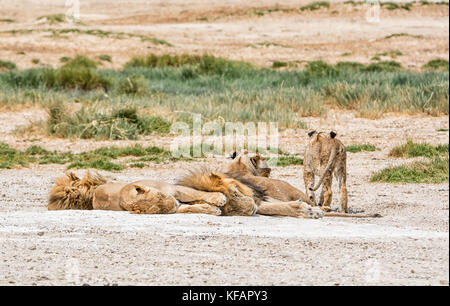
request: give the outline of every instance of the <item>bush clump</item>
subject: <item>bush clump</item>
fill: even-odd
[[[47,122],[47,134],[65,138],[102,139],[136,139],[141,135],[156,133],[162,134],[170,132],[170,123],[161,117],[145,115],[144,116],[138,115],[136,108],[132,107],[125,107],[109,110],[84,107],[75,113],[71,113],[63,103],[57,103],[48,107],[49,118]]]
[[[178,55],[167,55],[169,54],[159,55],[152,54],[144,57],[135,57],[125,64],[124,68],[134,68],[138,67],[149,68],[176,67],[189,66],[193,66],[196,74],[219,75],[236,75],[254,68],[251,64],[244,62],[230,60],[209,55],[190,55],[186,54]]]

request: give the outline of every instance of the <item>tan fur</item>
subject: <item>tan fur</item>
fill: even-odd
[[[182,186],[179,186],[158,181],[148,180],[137,181],[129,184],[122,182],[117,182],[107,183],[107,180],[99,174],[92,174],[88,171],[83,179],[79,179],[74,173],[66,173],[66,175],[55,180],[55,185],[51,190],[49,197],[48,210],[75,209],[127,210],[133,213],[149,214],[186,213],[205,213],[217,215],[218,207],[225,205],[227,200],[223,194],[218,192],[205,192]],[[180,210],[180,202],[185,203]],[[188,210],[185,206],[192,204]]]
[[[259,206],[258,211],[259,214],[274,215],[301,216],[302,213],[310,217],[316,218],[320,217],[311,210],[309,206],[315,206],[315,203],[311,200],[303,192],[284,181],[268,178],[268,174],[270,174],[270,168],[265,161],[263,157],[258,154],[252,154],[246,152],[236,157],[223,168],[223,172],[230,173],[239,173],[240,176],[253,183],[264,188],[268,199]],[[348,217],[357,218],[380,217],[380,214],[368,215],[353,214],[343,213],[325,212],[324,216],[335,217]],[[276,201],[283,201],[282,205]],[[260,178],[255,176],[260,174]],[[305,202],[303,203],[299,202],[298,200]]]
[[[88,210],[93,209],[93,201],[94,193],[97,187],[106,183],[106,179],[97,174],[92,174],[88,171],[81,181],[74,173],[69,172],[64,176],[56,179],[53,187],[50,192],[48,202],[48,210],[77,209],[83,209]]]
[[[258,203],[258,199],[255,198],[251,189],[238,181],[231,178],[222,173],[204,170],[200,170],[198,171],[194,171],[179,181],[178,185],[189,187],[203,191],[210,192],[219,192],[225,195],[227,199],[227,203],[221,208],[222,214],[227,216],[240,215],[249,216],[256,213]]]
[[[326,211],[331,210],[332,192],[332,182],[333,172],[339,183],[340,203],[340,212],[348,213],[348,204],[346,182],[346,149],[342,142],[335,138],[335,134],[327,134],[320,132],[311,132],[305,152],[304,161],[304,182],[308,197],[316,203],[314,192],[322,185],[320,199],[318,205],[322,207]],[[315,175],[319,176],[319,180],[315,185]]]
[[[288,183],[283,181],[266,177],[270,174],[270,168],[263,157],[258,154],[253,154],[246,151],[235,157],[232,161],[223,167],[222,172],[226,173],[235,178],[242,180],[258,187],[262,188],[267,196],[263,201],[259,200],[257,214],[288,216],[310,218],[319,218],[323,216],[323,212],[317,209],[313,209],[311,205],[312,203],[305,194]]]

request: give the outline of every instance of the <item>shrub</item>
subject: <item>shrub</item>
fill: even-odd
[[[449,158],[448,157],[436,157],[429,161],[420,161],[400,166],[393,167],[389,167],[375,173],[371,177],[371,181],[374,182],[401,183],[442,183],[449,182]]]
[[[0,72],[2,69],[3,68],[7,70],[11,70],[16,69],[16,64],[10,61],[8,61],[0,60]]]
[[[319,1],[317,2],[313,2],[307,5],[301,7],[300,10],[303,11],[307,10],[312,11],[319,10],[317,9],[324,8],[328,8],[330,7],[330,3],[326,1]]]
[[[122,94],[143,95],[147,93],[148,93],[147,82],[145,78],[141,76],[130,76],[120,82],[119,86],[118,91],[121,95]]]
[[[449,71],[449,62],[448,60],[440,59],[433,59],[435,60],[431,60],[424,65],[423,64],[422,68],[427,70],[442,71]]]
[[[157,116],[138,116],[136,108],[130,107],[124,107],[110,110],[98,109],[94,107],[88,108],[84,107],[80,110],[72,114],[63,103],[57,103],[48,107],[49,118],[47,124],[47,131],[49,135],[67,138],[73,137],[87,139],[91,138],[98,139],[136,139],[141,135],[156,133],[168,133],[170,129],[170,123],[163,119]]]
[[[395,147],[390,151],[389,156],[396,157],[403,157],[403,158],[407,157],[409,158],[422,156],[431,158],[436,156],[448,154],[449,152],[449,145],[439,145],[435,146],[425,143],[414,143],[412,140],[408,140],[406,144],[399,146]]]

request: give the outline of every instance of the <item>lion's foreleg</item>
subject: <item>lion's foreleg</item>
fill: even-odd
[[[177,185],[174,190],[173,195],[178,201],[184,203],[199,202],[204,202],[208,204],[220,207],[224,206],[227,200],[224,194],[218,192],[207,192],[201,191],[191,188]]]
[[[176,213],[182,213],[203,214],[209,214],[218,216],[221,215],[221,209],[216,206],[208,204],[195,204],[189,205],[183,204],[177,209]]]
[[[304,172],[304,181],[306,192],[306,194],[309,200],[316,205],[317,205],[315,198],[314,191],[310,190],[310,189],[314,187],[315,181],[315,177],[313,172],[305,169]]]

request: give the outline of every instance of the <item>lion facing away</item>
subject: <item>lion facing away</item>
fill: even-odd
[[[347,175],[346,172],[346,162],[347,158],[346,149],[342,142],[336,138],[336,132],[331,132],[328,134],[321,132],[312,131],[308,133],[309,139],[306,148],[304,158],[304,182],[307,194],[311,201],[315,202],[328,212],[331,208],[332,194],[332,182],[333,174],[337,178],[339,187],[340,212],[348,213],[348,200],[346,182]],[[322,185],[319,202],[317,203],[315,197],[314,192]],[[316,174],[319,178],[318,182],[315,185],[315,178]]]

